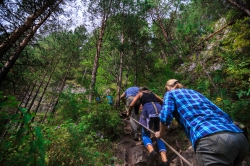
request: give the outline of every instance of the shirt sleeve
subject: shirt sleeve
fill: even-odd
[[[172,114],[175,109],[175,104],[174,99],[171,93],[169,92],[167,92],[164,96],[163,100],[163,104],[162,109],[160,115],[160,122],[164,124],[164,125],[168,125],[172,122],[173,118],[173,114]]]

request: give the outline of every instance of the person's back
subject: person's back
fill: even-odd
[[[207,135],[217,132],[223,131],[227,131],[242,132],[239,128],[234,125],[232,119],[223,111],[204,96],[198,92],[190,89],[186,89],[182,88],[183,89],[178,89],[172,90],[165,94],[164,98],[172,99],[174,100],[164,100],[165,104],[162,109],[168,109],[168,114],[172,114],[176,115],[176,120],[184,127],[186,135],[191,141],[194,146],[195,141],[200,138]],[[167,107],[168,102],[172,103],[174,101],[176,108],[170,111],[171,107]],[[168,119],[170,121],[165,123],[169,124],[172,119]]]
[[[159,103],[162,103],[162,99],[157,95],[152,92],[146,87],[141,87],[138,94],[137,94],[132,102],[131,101],[130,107],[133,107],[135,103],[136,103],[139,99],[142,105],[142,112],[140,118],[140,124],[142,124],[142,138],[144,146],[146,147],[150,155],[150,158],[149,165],[154,165],[155,161],[159,158],[157,151],[154,150],[153,143],[150,137],[150,131],[145,128],[150,128],[150,129],[155,131],[159,131],[159,125],[160,123],[159,114],[162,107]],[[156,143],[158,147],[158,149],[161,155],[162,161],[161,165],[166,166],[164,165],[169,165],[169,164],[168,160],[167,162],[166,147],[163,141],[159,139],[156,139]],[[129,112],[132,109],[130,108]]]
[[[109,105],[113,105],[113,97],[109,95],[107,97],[108,103]]]
[[[142,92],[143,94],[140,99],[141,104],[143,105],[147,103],[154,102],[158,102],[157,98],[156,97],[154,94],[155,93],[149,92],[151,93]]]
[[[139,90],[139,87],[134,86],[132,87],[128,87],[130,88],[126,89],[125,93],[126,97],[127,98],[131,96],[136,96]]]
[[[185,89],[182,84],[175,79],[171,79],[167,81],[165,86],[166,90],[163,101],[163,106],[160,115],[160,131],[155,133],[156,138],[160,138],[164,134],[167,125],[169,125],[174,117],[183,128],[187,136],[190,140],[194,149],[199,166],[216,165],[239,165],[247,156],[249,152],[249,146],[248,141],[240,128],[235,125],[227,113],[223,111],[208,99],[200,93],[190,89]]]
[[[140,102],[138,101],[134,106],[131,113],[130,117],[133,117],[131,118],[130,119],[130,124],[132,132],[133,138],[136,142],[137,141],[139,140],[138,127],[139,129],[138,124],[137,124],[131,119],[133,118],[137,120],[139,120],[139,112]],[[124,92],[120,97],[125,105],[126,110],[128,116],[128,111],[130,103],[133,101],[134,97],[138,94],[139,88],[140,87],[135,86],[127,88]]]

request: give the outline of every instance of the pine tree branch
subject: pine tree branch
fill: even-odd
[[[243,11],[249,16],[250,16],[250,10],[244,7],[243,4],[242,4],[244,2],[240,1],[241,2],[242,2],[241,4],[236,1],[234,0],[228,0],[230,3],[234,5],[238,8]],[[245,3],[245,5],[246,5],[246,4]]]

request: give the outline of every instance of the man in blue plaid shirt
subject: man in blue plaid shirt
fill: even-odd
[[[238,165],[247,157],[249,150],[248,142],[241,129],[236,126],[228,115],[204,96],[196,91],[190,89],[186,89],[175,79],[170,79],[166,84],[166,93],[163,100],[163,104],[160,116],[161,125],[160,126],[160,131],[155,133],[155,137],[159,138],[164,135],[164,133],[167,127],[171,122],[174,117],[183,128],[186,135],[190,140],[195,151],[199,166],[217,165]]]

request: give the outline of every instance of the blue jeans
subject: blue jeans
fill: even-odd
[[[150,127],[149,128],[154,130],[154,132],[159,131],[160,127],[160,121],[159,117],[152,117],[151,119],[150,117],[149,123],[147,123],[150,125],[146,127]],[[149,131],[143,127],[142,128],[142,139],[145,146],[146,146],[151,144],[152,146],[152,140],[150,138],[150,131]],[[158,145],[159,152],[164,151],[166,151],[166,147],[164,143],[161,139],[156,139],[157,147]]]
[[[198,140],[196,144],[196,155],[198,163],[199,166],[220,166],[224,165],[229,166],[236,166],[240,164],[247,156],[249,151],[249,147],[248,142],[246,138],[243,133],[221,132],[220,133],[216,133],[211,135],[209,135]]]

